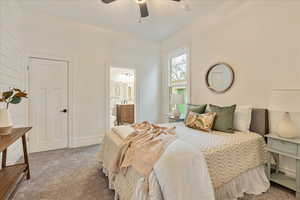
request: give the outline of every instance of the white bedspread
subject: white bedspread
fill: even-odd
[[[122,139],[124,139],[128,136],[133,132],[134,132],[134,129],[130,126],[126,125],[128,126],[117,126],[112,128],[112,131],[119,135]]]
[[[201,199],[210,200],[214,200],[214,193],[208,170],[204,156],[194,147],[178,139],[177,139],[168,147],[160,159],[153,168],[155,173],[165,200],[184,200],[182,199],[197,200]]]
[[[126,176],[109,173],[110,164],[116,155],[122,144],[124,139],[131,130],[120,130],[120,132],[113,130],[113,132],[106,134],[102,148],[100,159],[109,178],[111,188],[116,190],[117,194],[120,194],[120,200],[131,200],[136,196],[135,200],[162,200],[161,195],[167,200],[192,199],[198,195],[198,199],[214,199],[212,190],[218,191],[215,198],[220,199],[218,193],[225,195],[223,188],[229,185],[230,193],[242,176],[242,174],[253,174],[257,167],[263,165],[265,161],[264,141],[262,137],[254,133],[247,133],[237,132],[234,134],[230,134],[219,132],[207,133],[187,128],[181,123],[175,123],[171,124],[163,124],[163,126],[172,126],[176,125],[176,134],[178,138],[175,143],[170,145],[155,166],[149,178],[150,191],[147,199],[142,191],[142,184],[144,180],[132,169],[128,170]],[[249,187],[244,184],[241,188],[237,188],[234,195],[227,195],[228,199],[235,198],[238,192],[249,192]],[[263,185],[263,192],[269,187],[262,178],[259,182],[256,178],[257,185]],[[264,174],[262,169],[260,174]],[[250,193],[254,192],[251,189]],[[199,198],[199,195],[204,198]]]
[[[136,200],[147,200],[151,198],[147,191],[154,191],[153,185],[156,181],[160,184],[160,189],[164,197],[164,200],[180,200],[184,199],[195,200],[203,199],[208,200],[214,200],[214,193],[208,170],[204,156],[198,149],[179,139],[177,139],[171,144],[170,144],[157,162],[154,167],[154,171],[148,179],[155,179],[157,180],[145,180],[143,177],[138,181],[133,199]],[[126,138],[132,132],[131,127],[121,126],[119,127],[114,127],[112,130],[122,138]],[[146,181],[148,182],[149,190],[143,188]],[[156,198],[152,198],[156,200]]]

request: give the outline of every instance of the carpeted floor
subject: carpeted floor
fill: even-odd
[[[88,147],[72,149],[67,149],[38,153],[30,154],[31,172],[32,177],[31,180],[22,182],[15,196],[14,200],[113,200],[114,195],[113,191],[109,190],[106,177],[100,172],[96,157],[99,147],[98,145]],[[279,186],[272,186],[268,192],[262,195],[256,196],[248,195],[241,200],[295,200],[294,193],[286,189]]]

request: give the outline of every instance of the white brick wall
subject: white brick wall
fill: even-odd
[[[15,0],[0,0],[0,92],[6,90],[10,87],[17,87],[21,89],[26,89],[26,81],[25,58],[25,54],[22,47],[22,43],[20,39],[20,34],[21,34],[19,22],[21,15],[21,9],[18,4]],[[10,110],[15,126],[19,126],[26,125],[26,113],[27,106],[26,102],[22,102],[21,104],[17,105],[13,105]],[[22,152],[19,142],[9,148],[8,153],[8,161],[13,162],[19,158]]]

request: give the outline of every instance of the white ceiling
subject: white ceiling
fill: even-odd
[[[81,23],[99,26],[100,27],[120,32],[125,32],[133,34],[138,37],[151,40],[162,40],[181,29],[185,26],[193,22],[197,18],[201,16],[206,15],[228,1],[229,0],[182,0],[182,2],[176,2],[169,0],[147,0],[150,14],[149,18],[144,18],[140,24],[139,19],[140,14],[138,5],[132,0],[118,0],[110,4],[105,4],[100,0],[21,0],[25,8],[38,10],[54,16],[63,17],[77,21]],[[189,5],[190,9],[188,12],[185,5],[184,1]]]

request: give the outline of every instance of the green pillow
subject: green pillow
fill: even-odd
[[[187,104],[186,115],[185,119],[186,119],[190,111],[195,112],[193,113],[201,114],[205,113],[205,112],[207,105],[207,104],[198,105],[192,104]]]
[[[235,114],[236,105],[234,105],[226,107],[222,107],[210,104],[210,111],[216,113],[215,122],[214,120],[213,130],[221,131],[224,132],[233,133],[234,131],[233,125],[234,119],[234,112]]]

